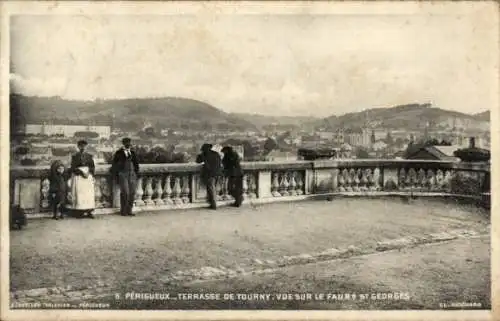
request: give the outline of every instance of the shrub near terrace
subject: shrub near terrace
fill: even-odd
[[[137,159],[140,164],[151,164],[174,163],[186,163],[189,161],[189,157],[183,153],[177,153],[168,151],[163,148],[156,147],[149,150],[139,146],[136,150]],[[104,158],[108,164],[112,164],[113,153],[104,153]]]

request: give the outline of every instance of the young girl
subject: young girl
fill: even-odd
[[[50,181],[50,187],[49,191],[51,198],[51,203],[53,211],[53,219],[63,219],[62,208],[66,201],[66,197],[68,189],[67,181],[68,177],[66,169],[64,165],[61,161],[54,161],[51,166]]]

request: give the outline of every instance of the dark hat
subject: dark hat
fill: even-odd
[[[224,146],[221,150],[222,153],[227,153],[232,151],[234,149],[230,146]]]
[[[204,143],[201,148],[201,151],[207,151],[211,149],[212,149],[213,145],[212,144]]]
[[[83,140],[79,140],[77,143],[77,146],[83,146],[81,145],[86,146],[88,145],[87,141]]]
[[[123,144],[130,143],[131,141],[131,139],[127,137],[125,138],[123,138],[122,141]]]

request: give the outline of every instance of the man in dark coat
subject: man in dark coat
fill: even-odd
[[[203,163],[200,176],[207,189],[207,199],[210,205],[210,209],[217,209],[216,198],[216,183],[217,177],[221,176],[221,170],[222,168],[221,159],[218,153],[212,150],[212,144],[204,144],[201,148],[201,154],[198,155],[196,161],[198,163]]]
[[[243,172],[240,163],[241,159],[237,152],[233,150],[233,148],[229,146],[225,146],[222,150],[224,156],[222,161],[224,169],[224,173],[228,180],[228,192],[235,200],[234,206],[240,207],[243,201]]]
[[[123,147],[116,151],[113,158],[111,170],[113,177],[117,180],[120,187],[120,214],[123,216],[135,216],[132,212],[135,196],[137,181],[139,170],[139,165],[136,153],[131,148],[131,138],[124,138],[122,141]]]

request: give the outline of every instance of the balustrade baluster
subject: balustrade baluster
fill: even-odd
[[[171,175],[167,174],[165,178],[164,188],[163,186],[164,193],[162,197],[163,203],[168,205],[172,205],[173,203],[172,196],[173,190],[172,192],[171,181]]]
[[[414,168],[410,168],[408,172],[407,178],[408,186],[411,189],[415,189],[416,187],[417,177],[417,173],[415,169]]]
[[[429,191],[435,190],[436,188],[437,183],[436,180],[436,176],[433,169],[429,169],[428,168],[427,173],[426,185]]]
[[[352,188],[354,189],[352,190],[357,192],[360,191],[360,171],[359,169],[352,169],[353,184]]]
[[[368,190],[369,190],[369,185],[368,187],[369,181],[369,179],[368,179],[371,175],[371,169],[364,169],[363,171],[362,169],[360,175],[361,173],[360,185],[359,189],[364,192]]]
[[[418,178],[417,180],[418,188],[421,190],[425,189],[427,184],[426,181],[426,175],[425,170],[421,168],[418,172]]]
[[[182,190],[181,188],[180,177],[176,176],[174,180],[174,186],[172,190],[172,194],[173,202],[176,204],[180,204],[183,202],[181,196]]]
[[[367,173],[366,177],[367,181],[366,187],[367,185],[367,191],[374,191],[375,189],[375,179],[374,177],[375,173],[375,169],[367,169]]]
[[[288,181],[288,173],[286,172],[282,172],[281,174],[282,180],[281,178],[280,189],[280,194],[283,196],[289,196],[288,189],[289,184]]]
[[[50,204],[49,200],[50,194],[49,196],[50,182],[48,178],[46,178],[42,180],[41,185],[41,200],[40,205],[42,208],[43,209],[48,209]]]
[[[190,197],[189,199],[190,193],[190,189],[189,182],[190,184],[189,175],[190,174],[187,174],[188,176],[184,176],[182,181],[183,181],[182,195],[182,199],[183,203],[189,203],[190,201]]]
[[[443,171],[439,169],[436,172],[436,188],[441,191],[443,188],[443,182],[444,178]]]
[[[412,187],[412,178],[410,174],[411,169],[407,169],[409,170],[406,170],[406,175],[404,181],[404,189],[406,190],[410,190]]]
[[[137,206],[144,206],[145,204],[143,200],[144,191],[143,188],[142,183],[143,185],[143,179],[144,178],[140,177],[137,179],[137,183],[136,192],[134,205]]]
[[[443,181],[442,189],[447,192],[451,192],[451,180],[453,175],[451,170],[446,170],[444,174]]]
[[[145,205],[154,205],[154,203],[152,199],[153,194],[152,181],[152,177],[146,177],[145,180],[144,199]]]
[[[405,189],[408,187],[407,180],[407,174],[405,169],[403,168],[402,167],[399,171],[398,180],[398,185],[401,190]]]
[[[278,174],[279,176],[278,172],[276,172],[272,174],[272,175],[271,192],[274,197],[280,197],[281,195],[279,191],[280,183],[279,185]]]
[[[156,181],[155,192],[155,196],[154,203],[157,205],[164,205],[164,202],[162,198],[163,196],[162,180],[162,176],[159,176]]]
[[[290,180],[288,188],[288,191],[289,195],[294,196],[296,196],[297,195],[296,190],[296,182],[295,178],[296,172],[294,171],[292,172],[290,172]]]
[[[346,168],[347,175],[346,180],[346,190],[347,192],[351,192],[353,191],[354,177],[355,174],[354,169],[350,168],[352,169],[348,170],[348,172]]]
[[[347,169],[343,169],[342,171],[339,171],[338,183],[339,187],[339,191],[341,192],[345,192],[346,190],[345,184],[346,186]]]

